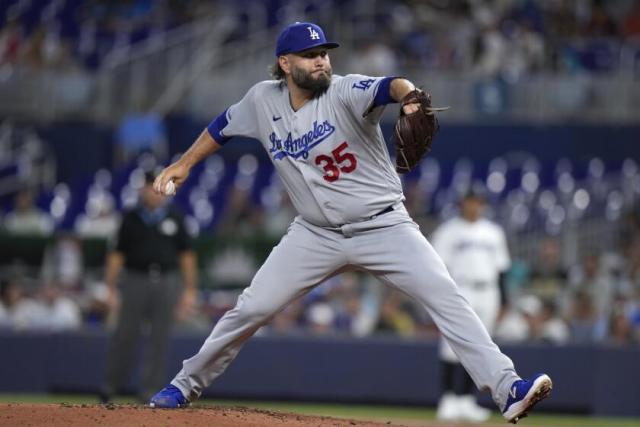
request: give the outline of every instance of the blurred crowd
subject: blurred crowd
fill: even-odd
[[[359,72],[375,70],[374,74],[391,75],[399,70],[416,67],[432,70],[457,71],[470,71],[480,78],[499,77],[511,82],[538,72],[559,72],[570,73],[611,71],[618,68],[625,43],[637,53],[639,46],[640,26],[640,2],[633,0],[604,1],[600,0],[551,0],[547,1],[513,0],[486,1],[478,0],[452,0],[448,1],[432,1],[376,2],[382,13],[377,20],[354,21],[355,33],[368,35],[362,37],[352,65]]]
[[[599,343],[627,345],[640,343],[640,214],[636,209],[620,220],[621,236],[616,247],[604,251],[589,253],[573,266],[562,262],[562,243],[558,236],[546,236],[539,241],[537,255],[531,260],[515,259],[507,277],[507,304],[502,308],[495,337],[501,342]],[[108,309],[106,290],[100,273],[85,268],[82,240],[89,237],[110,238],[118,227],[120,214],[112,200],[103,193],[89,199],[87,212],[77,217],[74,229],[54,231],[54,219],[49,212],[36,207],[32,192],[20,191],[15,195],[13,208],[2,219],[3,232],[14,237],[39,235],[50,237],[38,275],[24,274],[14,267],[2,280],[0,304],[0,327],[21,331],[32,330],[54,331],[111,327],[114,315]],[[409,338],[435,338],[439,332],[428,314],[403,294],[380,283],[373,277],[359,273],[345,273],[327,281],[280,312],[260,334],[303,334],[363,336],[389,334]],[[232,282],[247,285],[258,265],[241,245],[218,251],[208,260],[201,260],[200,268],[205,269],[214,282],[214,286],[199,289],[198,310],[179,326],[184,329],[207,331],[235,302],[241,287],[218,287],[216,283]],[[295,214],[282,191],[272,196],[279,198],[278,208],[269,212],[252,204],[239,183],[228,196],[226,210],[214,238],[223,240],[225,235],[239,242],[258,234],[270,235],[275,239],[286,232],[287,226]],[[438,219],[416,216],[428,238]],[[412,203],[409,193],[407,204],[411,209]]]
[[[489,166],[485,181],[495,218],[501,220],[513,240],[529,225],[539,219],[534,255],[522,259],[517,252],[508,275],[507,298],[496,333],[497,341],[530,341],[625,344],[640,343],[640,218],[637,205],[638,167],[632,158],[623,168],[625,186],[607,183],[603,162],[596,158],[589,164],[588,183],[578,185],[570,166],[557,163],[555,189],[543,189],[539,163],[524,161],[515,188],[508,187],[511,165],[497,157]],[[533,73],[571,73],[616,71],[624,46],[637,46],[631,51],[636,62],[640,32],[640,0],[480,0],[396,1],[334,0],[332,7],[344,35],[357,44],[350,54],[349,71],[390,76],[409,68],[449,71],[470,71],[480,78],[501,78],[511,82]],[[113,322],[101,273],[86,269],[82,241],[92,238],[111,239],[119,224],[122,210],[135,205],[144,174],[144,163],[127,172],[116,187],[116,171],[99,170],[82,189],[54,181],[53,157],[34,130],[13,128],[5,122],[0,127],[0,232],[12,238],[39,236],[48,242],[37,273],[23,271],[20,266],[2,266],[0,301],[0,329],[57,331],[110,326]],[[294,16],[317,16],[321,25],[325,2],[280,0],[266,2],[121,0],[13,0],[0,3],[0,80],[11,67],[63,70],[96,69],[109,52],[164,35],[166,31],[224,8],[236,10],[237,22],[230,27],[226,42],[244,38],[253,9],[265,8],[264,27],[279,27]],[[175,198],[187,210],[188,228],[193,235],[212,233],[221,240],[250,240],[259,237],[275,243],[296,214],[281,184],[251,155],[243,155],[232,167],[219,157],[210,157]],[[271,334],[341,334],[361,337],[376,334],[391,334],[407,337],[435,337],[439,332],[426,312],[401,294],[362,274],[350,273],[333,278],[285,309],[260,333]],[[206,331],[234,304],[240,288],[216,286],[222,283],[247,285],[259,264],[247,246],[222,246],[208,259],[201,259],[200,268],[214,285],[200,289],[198,312],[181,327]],[[456,214],[456,197],[474,175],[469,165],[454,169],[450,187],[439,189],[440,165],[428,158],[418,178],[405,180],[406,206],[428,236],[440,220]],[[561,231],[570,219],[582,220],[590,216],[614,223],[618,237],[567,263]],[[136,146],[142,128],[163,139],[157,117],[136,117],[124,123],[118,133],[125,161],[127,149]]]
[[[75,68],[94,69],[99,66],[106,54],[116,49],[128,47],[190,21],[200,13],[200,6],[206,6],[206,2],[191,0],[178,1],[132,0],[108,1],[98,0],[10,0],[0,5],[0,66],[20,65],[32,69],[70,70]]]
[[[618,67],[624,44],[631,43],[637,53],[640,31],[640,0],[543,0],[501,0],[497,1],[469,0],[422,1],[414,0],[392,1],[333,0],[331,7],[324,2],[305,0],[276,0],[265,2],[142,0],[103,1],[99,0],[11,0],[0,7],[0,66],[22,65],[32,68],[66,69],[71,68],[95,69],[110,52],[164,35],[166,31],[196,19],[227,11],[231,21],[224,43],[247,37],[249,31],[284,26],[287,20],[316,19],[325,25],[331,24],[321,10],[333,10],[332,20],[345,27],[344,31],[356,44],[351,66],[354,72],[388,75],[413,67],[441,70],[470,70],[482,77],[499,76],[509,80],[540,71],[609,71]]]

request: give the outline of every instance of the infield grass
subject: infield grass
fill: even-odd
[[[368,419],[382,422],[391,421],[413,425],[417,425],[435,420],[435,410],[431,408],[378,405],[353,405],[322,403],[277,402],[265,401],[231,400],[215,400],[203,399],[193,405],[199,407],[216,406],[239,406],[285,412],[290,412],[308,415],[316,415],[360,419]],[[548,414],[537,412],[534,416],[527,418],[520,422],[517,426],[574,427],[640,427],[640,418],[612,418],[571,415]],[[97,399],[94,395],[62,394],[0,394],[0,403],[50,403],[93,404],[97,403]],[[481,426],[508,425],[496,411],[490,421],[485,424],[475,424]],[[137,403],[134,399],[127,397],[115,398],[114,403]]]

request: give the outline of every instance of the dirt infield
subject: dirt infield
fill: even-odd
[[[238,407],[198,407],[176,410],[167,410],[153,409],[140,405],[98,405],[76,404],[0,404],[0,426],[5,427],[28,426],[44,426],[48,427],[69,426],[112,426],[123,427],[127,426],[162,427],[191,426],[240,427],[264,427],[268,426],[289,427],[372,427],[393,426],[398,427],[403,425],[389,422],[382,423],[315,416],[310,416]]]

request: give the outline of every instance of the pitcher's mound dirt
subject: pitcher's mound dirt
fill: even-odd
[[[192,426],[223,427],[269,427],[273,426],[284,427],[365,427],[400,426],[401,424],[351,420],[317,416],[309,416],[240,407],[198,407],[175,410],[152,409],[141,405],[111,405],[63,404],[0,404],[0,426],[5,427],[27,426],[64,427],[110,426],[121,427],[129,426],[160,427]]]

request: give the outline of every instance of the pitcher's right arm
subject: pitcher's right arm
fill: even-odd
[[[182,155],[180,159],[163,170],[156,178],[153,185],[154,191],[160,194],[164,194],[163,191],[167,183],[172,179],[177,189],[181,186],[187,178],[193,166],[194,166],[202,160],[218,151],[222,146],[212,137],[207,129],[205,129],[187,151]]]

